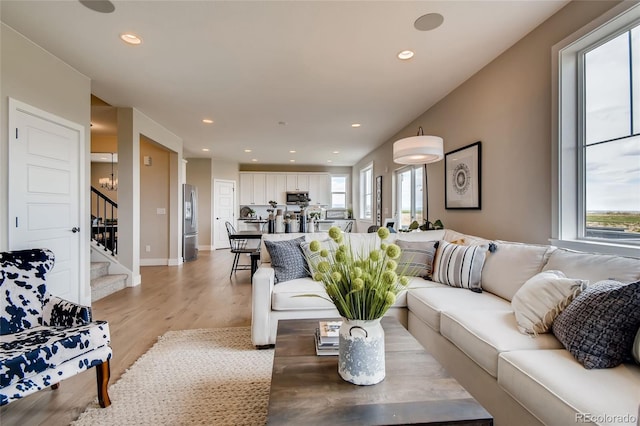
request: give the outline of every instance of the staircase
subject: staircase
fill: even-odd
[[[108,274],[110,262],[91,262],[91,270],[90,274],[91,282],[91,301],[93,302],[125,288],[127,276],[126,274]]]

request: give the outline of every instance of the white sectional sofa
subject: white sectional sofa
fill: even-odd
[[[482,293],[454,287],[416,277],[412,279],[407,291],[401,293],[388,313],[398,318],[423,345],[494,417],[496,425],[568,425],[572,424],[625,425],[640,425],[640,365],[628,361],[614,368],[590,369],[584,368],[551,332],[533,337],[519,331],[511,300],[525,282],[542,271],[557,270],[572,278],[588,280],[590,284],[611,278],[625,283],[640,280],[640,259],[567,251],[557,247],[494,241],[497,249],[486,256],[481,276]],[[252,341],[258,347],[274,344],[278,319],[313,318],[339,316],[332,304],[320,298],[292,296],[311,293],[324,294],[323,285],[308,277],[275,283],[269,253],[263,240],[260,266],[253,279],[252,320]],[[419,241],[453,241],[467,245],[489,243],[477,237],[460,234],[451,230],[391,234],[390,240]],[[264,240],[274,241],[304,237],[306,241],[327,239],[327,233],[311,234],[273,234],[264,236]],[[352,246],[369,245],[377,238],[376,234],[350,234]]]

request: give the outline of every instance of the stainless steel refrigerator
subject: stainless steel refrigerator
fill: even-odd
[[[197,189],[195,186],[188,184],[183,184],[183,258],[185,262],[196,260],[198,252],[197,245],[198,223],[197,216]]]

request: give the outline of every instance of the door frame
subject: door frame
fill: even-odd
[[[55,124],[69,128],[77,132],[79,137],[78,158],[78,201],[80,230],[78,252],[79,256],[78,263],[80,269],[78,273],[78,303],[91,306],[91,295],[89,261],[90,244],[87,231],[90,226],[90,217],[87,205],[90,195],[90,191],[87,185],[87,171],[88,157],[86,147],[86,127],[13,98],[9,97],[7,130],[10,142],[12,136],[10,130],[16,128],[17,116],[19,112],[30,115]],[[8,189],[7,200],[10,201],[12,196],[11,175],[7,173],[7,185]],[[8,248],[11,249],[13,243],[11,232],[7,229],[7,240]],[[9,201],[6,216],[10,218],[13,210]],[[10,163],[11,150],[8,149],[8,159]],[[8,220],[9,228],[12,221]]]

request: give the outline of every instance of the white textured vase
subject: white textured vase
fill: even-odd
[[[340,375],[344,380],[357,385],[372,385],[381,382],[385,377],[385,358],[384,331],[380,323],[380,319],[372,320],[351,320],[343,318],[339,333],[339,348],[338,371]]]

